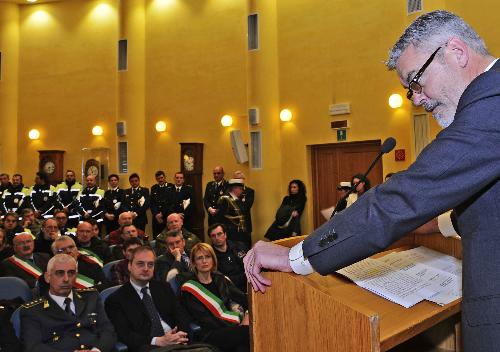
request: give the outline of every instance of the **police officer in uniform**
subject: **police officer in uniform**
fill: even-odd
[[[185,180],[184,174],[181,172],[176,172],[174,176],[174,185],[171,187],[169,187],[170,196],[172,200],[170,210],[166,215],[167,218],[171,213],[176,213],[180,215],[183,219],[184,227],[191,231],[192,231],[192,227],[191,218],[193,214],[194,208],[194,203],[193,186],[184,184]]]
[[[206,210],[208,215],[208,224],[210,225],[217,222],[217,203],[219,198],[226,193],[227,182],[224,178],[224,171],[222,166],[216,166],[213,170],[213,174],[214,180],[207,183],[205,190],[203,201]]]
[[[65,181],[56,186],[56,190],[58,205],[57,207],[64,210],[68,217],[67,228],[75,228],[78,223],[80,217],[79,214],[79,206],[77,198],[82,189],[82,185],[76,181],[76,173],[72,170],[66,170]]]
[[[73,289],[78,274],[76,261],[71,256],[64,254],[58,254],[50,260],[44,276],[49,285],[49,291],[39,299],[23,305],[21,310],[22,340],[26,351],[73,351],[77,350],[84,351],[98,350],[102,352],[112,351],[117,338],[113,327],[108,319],[98,292],[94,288],[78,289]]]
[[[149,189],[145,187],[140,186],[140,176],[136,173],[134,173],[129,176],[129,182],[131,187],[125,191],[125,198],[123,206],[124,210],[127,211],[133,212],[135,217],[134,216],[133,224],[138,228],[144,231],[147,223],[147,216],[146,212],[149,207],[150,202],[150,198]]]
[[[125,191],[119,187],[119,176],[116,174],[110,174],[108,177],[108,182],[109,186],[108,190],[104,193],[104,205],[105,209],[104,218],[104,222],[106,229],[106,233],[109,234],[113,231],[119,228],[118,220],[119,216],[123,211],[122,205],[125,198]]]
[[[29,196],[29,189],[25,187],[22,181],[22,175],[18,174],[14,174],[12,178],[12,183],[3,193],[1,197],[0,206],[0,213],[5,214],[9,212],[15,212],[20,215],[22,209],[25,207],[25,200],[27,200]]]
[[[100,223],[103,221],[104,207],[104,203],[102,200],[104,195],[104,191],[97,186],[96,181],[96,176],[92,175],[87,175],[86,180],[86,188],[82,191],[78,197],[80,218],[82,221],[88,219],[93,219]]]
[[[246,227],[246,218],[244,212],[244,206],[241,197],[244,187],[244,181],[241,179],[230,179],[228,182],[228,193],[219,198],[218,203],[218,213],[217,213],[219,221],[225,225],[227,232],[228,240],[242,242],[248,250],[251,246],[251,239]]]
[[[152,215],[153,227],[153,235],[155,239],[163,230],[166,225],[166,221],[164,215],[167,212],[171,202],[170,195],[168,189],[174,185],[166,182],[166,177],[164,171],[160,170],[155,173],[157,184],[153,185],[151,189],[150,207]]]
[[[31,187],[30,192],[29,201],[30,206],[35,212],[35,217],[44,219],[52,217],[52,213],[55,208],[56,202],[56,191],[55,187],[50,185],[48,180],[48,176],[43,172],[37,172],[35,178],[35,184]]]

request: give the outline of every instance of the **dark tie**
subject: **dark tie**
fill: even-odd
[[[144,287],[140,290],[143,295],[142,300],[145,306],[152,323],[151,332],[152,336],[155,337],[164,336],[164,331],[160,319],[158,312],[151,297],[148,292],[148,287]]]
[[[65,312],[73,316],[74,316],[74,314],[70,307],[72,299],[68,297],[67,296],[64,300],[65,308]]]
[[[176,188],[176,192],[179,193],[180,192],[180,188]]]

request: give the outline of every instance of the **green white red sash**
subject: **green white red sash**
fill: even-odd
[[[38,279],[42,274],[43,273],[41,269],[36,266],[35,264],[20,258],[14,255],[8,258],[9,261],[26,272],[31,275],[36,279]]]
[[[84,260],[85,260],[92,263],[97,264],[102,268],[103,266],[103,262],[101,258],[98,255],[91,251],[87,249],[81,248],[79,248],[79,252],[81,256],[82,255]]]
[[[234,312],[227,309],[221,299],[215,295],[207,289],[200,283],[194,280],[190,280],[182,285],[181,290],[182,291],[191,293],[194,296],[215,316],[219,319],[227,321],[231,323],[238,324],[240,323],[240,318],[239,313]]]
[[[74,286],[74,287],[79,289],[84,288],[89,288],[94,286],[94,280],[86,276],[79,273],[77,276]]]

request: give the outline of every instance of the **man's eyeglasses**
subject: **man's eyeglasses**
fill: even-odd
[[[409,83],[408,88],[407,97],[410,101],[411,100],[414,93],[420,94],[422,91],[422,87],[418,81],[424,72],[431,63],[439,50],[442,48],[438,47],[432,54]]]

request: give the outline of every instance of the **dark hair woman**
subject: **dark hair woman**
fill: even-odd
[[[301,233],[300,220],[301,215],[303,212],[307,200],[306,193],[306,189],[304,184],[301,180],[295,179],[288,184],[288,195],[284,197],[280,206],[276,214],[275,220],[266,232],[265,237],[271,241],[294,236]]]

